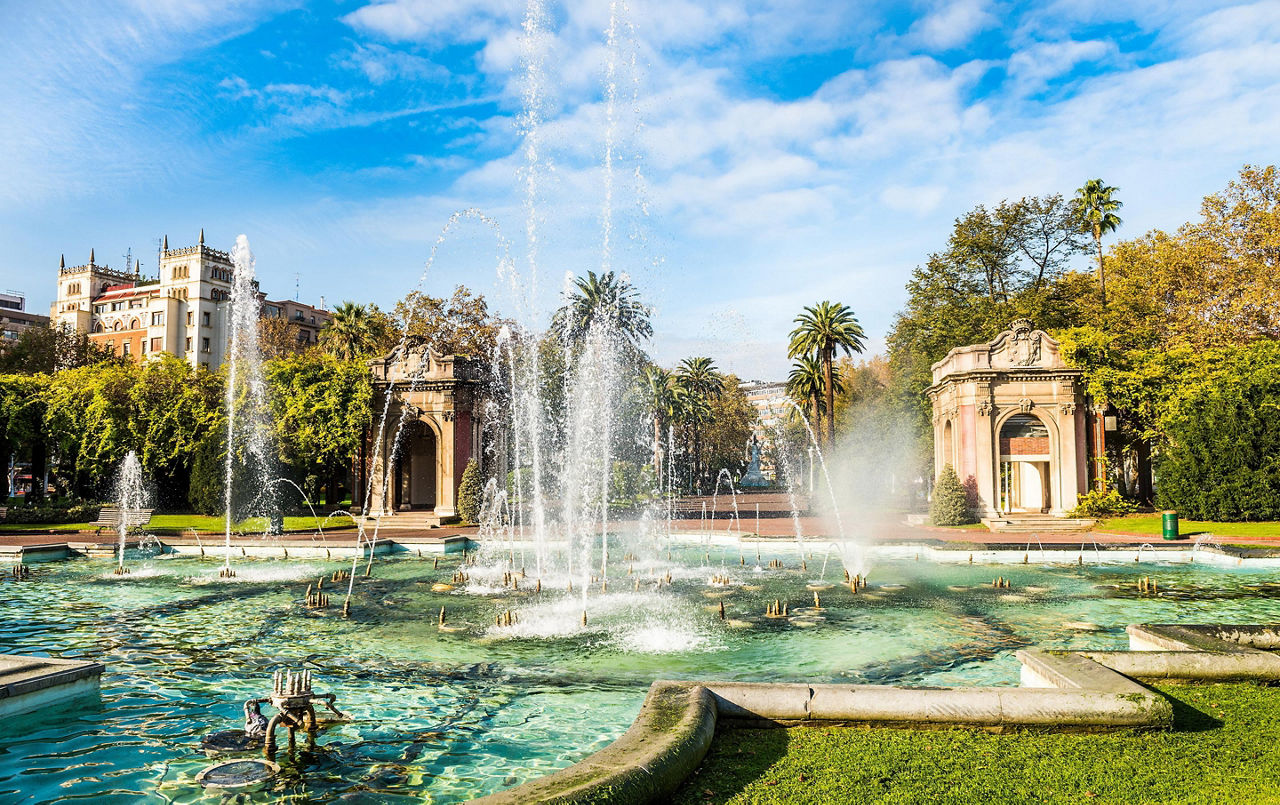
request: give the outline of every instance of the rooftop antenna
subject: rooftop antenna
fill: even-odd
[[[124,273],[133,273],[134,270],[133,265],[133,260],[131,251],[131,247],[129,247],[125,255],[123,256],[125,264]]]
[[[300,301],[300,273],[295,272],[295,301]]]

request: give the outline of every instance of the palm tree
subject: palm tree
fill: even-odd
[[[1075,212],[1081,223],[1082,228],[1092,232],[1095,242],[1098,263],[1102,306],[1106,306],[1105,276],[1102,243],[1102,235],[1116,230],[1123,220],[1114,213],[1124,204],[1111,196],[1119,189],[1105,185],[1102,179],[1090,179],[1077,191],[1077,195],[1073,200]]]
[[[376,338],[376,328],[371,310],[367,305],[344,301],[335,307],[332,313],[332,318],[321,335],[332,355],[343,360],[355,360],[368,352]]]
[[[675,418],[682,426],[687,438],[700,432],[702,427],[710,420],[712,413],[710,397],[695,393],[683,384],[677,375],[675,384],[679,390],[675,397],[676,406]],[[696,454],[689,466],[689,489],[696,489],[698,484],[698,470]],[[690,455],[695,452],[690,450]]]
[[[662,435],[664,426],[677,418],[683,402],[684,390],[677,381],[673,373],[656,366],[647,366],[643,374],[643,388],[647,404],[653,416],[653,462],[656,476],[661,480],[662,474]]]
[[[802,355],[793,364],[787,380],[787,392],[801,407],[809,409],[812,423],[814,428],[821,430],[821,418],[825,410],[824,401],[825,384],[823,367],[819,359],[812,355]],[[845,389],[842,378],[837,373],[833,378],[835,393],[843,393]]]
[[[676,370],[676,376],[679,383],[690,395],[701,397],[708,402],[720,396],[724,388],[724,379],[710,357],[693,357],[684,359]],[[700,423],[696,423],[692,431],[693,441],[694,475],[701,478],[703,471],[701,432]]]
[[[587,276],[574,278],[575,290],[567,295],[566,302],[553,316],[552,327],[571,342],[578,343],[598,321],[606,323],[631,345],[636,346],[651,336],[653,331],[649,318],[651,310],[639,301],[637,292],[629,281],[610,271],[598,275],[589,270]]]
[[[863,353],[865,334],[852,309],[843,304],[822,300],[817,305],[805,308],[794,320],[796,326],[791,333],[788,357],[793,358],[806,355],[817,357],[822,362],[827,414],[827,444],[834,443],[835,434],[834,415],[834,393],[833,364],[837,350],[843,350],[846,354]]]

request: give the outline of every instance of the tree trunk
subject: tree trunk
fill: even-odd
[[[1153,498],[1150,443],[1145,439],[1139,438],[1136,445],[1137,457],[1138,489],[1138,500],[1145,505],[1152,505]]]
[[[834,409],[833,366],[833,348],[829,346],[823,349],[823,361],[825,377],[826,412],[827,422],[827,441],[828,447],[834,444],[835,434]]]
[[[37,435],[31,444],[30,452],[31,456],[31,463],[30,467],[32,479],[30,500],[36,502],[44,501],[46,491],[44,483],[47,466],[47,449],[41,434]]]
[[[1093,232],[1096,246],[1099,271],[1102,307],[1105,308],[1107,303],[1105,281],[1105,273],[1102,244],[1101,243],[1101,231],[1099,226],[1095,223]]]
[[[659,416],[655,414],[654,419],[653,465],[659,485],[659,489],[661,489],[662,475],[661,437],[661,420]]]

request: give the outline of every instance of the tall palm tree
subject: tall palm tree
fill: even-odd
[[[708,402],[720,396],[724,388],[724,378],[710,357],[693,357],[684,359],[675,371],[679,383],[690,395],[699,396]],[[703,463],[701,434],[701,423],[696,423],[692,431],[693,441],[694,475],[700,478],[704,470]]]
[[[329,351],[336,357],[343,360],[353,360],[362,356],[372,347],[376,338],[376,328],[372,313],[368,306],[345,300],[334,308],[331,320],[323,331],[322,336]]]
[[[803,408],[809,409],[813,427],[821,432],[823,414],[826,409],[824,404],[825,388],[824,370],[821,361],[814,355],[802,355],[793,364],[787,379],[787,394]],[[833,378],[834,390],[837,394],[845,391],[843,380],[837,373]]]
[[[835,383],[833,377],[833,364],[837,350],[850,354],[863,353],[865,334],[851,308],[844,304],[822,301],[814,306],[807,306],[794,320],[796,326],[790,334],[788,357],[793,358],[805,355],[815,356],[822,362],[827,416],[827,440],[830,445],[835,441],[834,406]]]
[[[629,345],[636,346],[651,336],[650,309],[639,301],[638,293],[628,280],[610,271],[597,275],[594,271],[588,271],[587,276],[574,278],[575,290],[566,295],[566,303],[553,315],[552,328],[572,342],[579,342],[597,321],[607,322]]]
[[[712,413],[710,398],[692,391],[683,384],[677,375],[675,384],[679,390],[675,398],[676,403],[675,420],[681,424],[686,436],[686,445],[690,435],[699,433],[704,425],[711,419]],[[696,454],[689,463],[689,489],[698,488],[698,470]],[[695,453],[690,449],[689,454]]]
[[[1084,230],[1092,232],[1095,242],[1098,264],[1102,306],[1106,306],[1105,274],[1102,244],[1102,234],[1116,231],[1123,220],[1114,213],[1124,205],[1112,196],[1119,188],[1108,186],[1099,178],[1089,180],[1077,190],[1077,194],[1073,200],[1074,208]]]
[[[656,366],[647,366],[643,374],[643,388],[647,405],[653,416],[653,461],[656,477],[662,479],[662,435],[665,426],[677,418],[683,404],[684,390],[677,381],[673,373]]]

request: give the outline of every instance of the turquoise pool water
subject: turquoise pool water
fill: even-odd
[[[501,569],[473,568],[465,589],[433,592],[432,584],[451,581],[459,559],[378,559],[371,579],[358,578],[351,619],[340,618],[338,590],[329,613],[308,613],[300,605],[307,583],[351,565],[336,561],[241,561],[236,580],[219,580],[217,562],[177,558],[133,561],[130,576],[114,577],[109,562],[85,560],[38,566],[34,581],[0,581],[0,651],[91,658],[107,664],[100,704],[21,718],[0,728],[0,802],[216,802],[193,782],[210,762],[198,748],[203,734],[241,726],[241,702],[267,692],[276,668],[309,668],[320,691],[333,691],[350,720],[322,730],[315,751],[278,759],[286,769],[272,790],[252,795],[253,801],[364,802],[456,802],[561,768],[606,745],[628,726],[654,678],[839,681],[926,685],[1017,684],[1016,650],[1029,645],[1068,648],[1124,648],[1129,622],[1280,622],[1280,586],[1277,571],[1142,561],[1092,566],[941,564],[905,559],[875,561],[868,589],[851,594],[835,561],[828,568],[819,612],[811,609],[819,559],[802,571],[794,547],[763,554],[764,570],[718,562],[706,568],[703,548],[677,549],[670,561],[618,563],[606,594],[588,594],[588,626],[581,627],[582,590],[533,592],[531,576],[516,593],[501,587]],[[1160,596],[1139,596],[1135,583],[1141,575],[1158,579]],[[790,619],[762,617],[774,598],[789,602]],[[513,610],[513,626],[493,627],[496,615]],[[440,606],[458,632],[437,629]],[[709,575],[729,574],[728,586],[708,585]],[[1009,591],[990,587],[998,574],[1012,581]],[[784,569],[766,569],[771,558],[782,559]],[[652,589],[670,571],[673,585]]]

